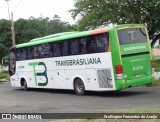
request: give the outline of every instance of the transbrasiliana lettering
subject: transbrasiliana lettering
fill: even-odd
[[[58,66],[69,66],[82,65],[98,64],[101,64],[101,61],[99,57],[98,58],[94,58],[82,59],[75,59],[67,60],[55,61],[57,67]]]

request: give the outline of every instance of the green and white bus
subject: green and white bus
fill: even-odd
[[[154,70],[154,64],[152,60],[150,44],[146,27],[141,24],[125,24],[111,27],[92,30],[88,31],[78,32],[68,32],[60,33],[40,38],[34,39],[26,43],[16,45],[10,49],[10,63],[9,67],[11,84],[14,87],[23,87],[26,91],[29,88],[36,88],[59,89],[68,89],[75,90],[76,94],[83,95],[87,91],[103,91],[120,90],[153,82],[154,76],[153,74]]]

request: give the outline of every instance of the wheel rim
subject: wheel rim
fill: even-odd
[[[82,92],[83,90],[83,84],[80,82],[77,83],[77,88],[78,92]]]

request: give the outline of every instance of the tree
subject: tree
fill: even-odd
[[[74,9],[71,10],[72,16],[74,18],[78,17],[78,23],[80,30],[93,28],[101,26],[107,26],[112,23],[113,24],[135,23],[142,23],[146,25],[149,31],[150,38],[152,41],[151,45],[153,46],[154,42],[155,44],[156,39],[160,37],[160,22],[159,24],[160,18],[160,4],[159,0],[96,0],[96,2],[92,0],[75,0]]]
[[[3,19],[1,20],[0,21],[0,63],[1,61],[1,60],[3,57],[8,55],[8,52],[9,48],[7,47],[11,47],[12,43],[11,30],[11,22],[7,20]]]
[[[11,46],[11,43],[9,42],[12,42],[11,31],[11,22],[7,20],[3,19],[1,20],[0,21],[0,43],[5,45],[6,46]]]
[[[43,23],[43,22],[39,20],[34,18],[30,18],[29,20],[21,19],[17,20],[15,23],[16,40],[17,45],[18,44],[22,43],[27,42],[32,39],[35,38],[41,37],[46,35],[46,27]]]
[[[60,17],[56,15],[51,19],[47,18],[47,17],[45,18],[42,16],[38,18],[31,17],[28,19],[20,19],[16,21],[15,22],[15,36],[16,44],[24,43],[29,41],[32,39],[45,36],[48,35],[56,33],[64,32],[70,30],[71,30],[71,25],[67,22],[62,21]],[[5,56],[7,56],[9,51],[8,51],[12,46],[12,39],[11,26],[11,22],[7,20],[3,19],[1,20],[0,21],[0,60]]]
[[[68,22],[64,22],[60,20],[62,19],[57,15],[55,15],[47,24],[47,32],[49,35],[52,34],[63,32],[68,31],[68,30],[70,26]]]
[[[2,59],[4,57],[8,55],[8,48],[4,45],[1,43],[0,44],[0,59]],[[1,60],[0,61],[1,63]]]
[[[17,44],[27,42],[32,39],[35,38],[42,37],[44,36],[53,34],[63,32],[68,31],[68,30],[70,26],[68,22],[63,22],[58,15],[56,15],[51,19],[47,18],[47,17],[45,18],[42,16],[38,18],[30,17],[29,20],[24,19],[20,19],[15,22],[16,39],[16,42]]]

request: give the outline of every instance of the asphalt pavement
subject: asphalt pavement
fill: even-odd
[[[87,94],[83,96],[79,96],[75,95],[74,91],[67,90],[63,90],[41,89],[30,89],[30,91],[25,91],[21,88],[12,88],[9,81],[7,82],[0,83],[0,113],[8,112],[25,113],[80,113],[89,113],[118,112],[124,112],[128,111],[135,112],[143,111],[160,112],[160,87],[138,87],[126,89],[126,90],[110,92],[87,92]]]

